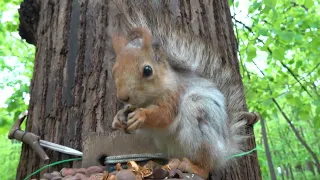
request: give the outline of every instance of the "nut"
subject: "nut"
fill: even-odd
[[[54,177],[56,176],[50,173],[44,173],[43,178],[50,180]]]
[[[68,176],[72,175],[70,176],[72,176],[77,173],[75,171],[75,170],[71,168],[63,168],[60,172],[60,173],[63,177]]]
[[[92,166],[86,169],[86,171],[88,176],[93,175],[91,174],[102,173],[103,172],[103,168],[102,168],[98,166]]]
[[[75,171],[78,175],[78,173],[87,174],[87,169],[83,168],[77,168],[79,169],[75,169]]]
[[[140,175],[141,173],[142,178],[151,176],[153,173],[151,169],[147,168],[142,168],[140,171]]]
[[[116,166],[116,171],[118,171],[122,170],[121,164],[119,163],[117,163]]]
[[[132,169],[132,171],[138,172],[139,170],[140,169],[138,164],[134,161],[130,161],[126,164],[128,164],[128,169]]]
[[[119,171],[116,176],[116,179],[119,180],[136,180],[136,176],[132,171],[128,170],[121,170],[123,171]]]
[[[163,179],[168,176],[168,171],[165,170],[159,167],[158,167],[154,169],[153,172],[153,178],[156,179]]]

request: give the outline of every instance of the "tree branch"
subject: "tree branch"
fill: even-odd
[[[281,61],[279,59],[279,61],[284,68],[288,70],[288,71],[293,77],[300,85],[305,92],[311,97],[312,97],[311,93],[307,90],[305,86],[301,83],[299,79],[289,67]],[[253,30],[242,22],[235,19],[234,19],[236,22],[240,24],[244,27],[250,32],[254,34]],[[257,41],[263,43],[261,44],[265,44],[263,40],[262,40],[257,37],[256,38]],[[268,53],[272,55],[272,50],[268,47],[267,46]]]
[[[320,165],[319,160],[316,155],[312,150],[308,144],[306,142],[301,136],[298,131],[295,127],[291,122],[291,121],[287,116],[278,103],[275,98],[272,98],[272,100],[277,107],[278,109],[289,125],[291,129],[292,129],[299,141],[307,150],[313,158],[316,164],[317,170],[319,174],[320,172]],[[254,61],[253,62],[260,72],[265,76],[264,72],[258,67]],[[270,92],[272,92],[270,88],[269,83],[268,85]]]
[[[305,77],[309,76],[312,72],[314,72],[320,65],[320,63],[318,63]]]
[[[315,163],[318,173],[320,173],[320,164],[319,160],[317,156],[306,142],[301,136],[300,134],[292,122],[285,113],[276,100],[277,99],[272,98],[272,100],[278,109],[281,113],[282,115],[289,125],[291,129],[292,129],[300,143],[304,146],[312,157],[315,162]]]

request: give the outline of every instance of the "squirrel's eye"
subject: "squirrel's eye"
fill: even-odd
[[[143,71],[143,75],[144,77],[148,77],[152,75],[152,68],[148,65],[144,67]]]

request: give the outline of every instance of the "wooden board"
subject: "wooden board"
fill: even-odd
[[[83,154],[82,167],[88,168],[87,167],[96,165],[100,165],[98,159],[101,155],[105,155],[109,156],[116,155],[135,154],[140,153],[158,153],[151,139],[142,139],[134,135],[130,134],[126,134],[119,131],[114,131],[111,133],[100,133],[96,132],[87,134],[84,139],[83,144]]]

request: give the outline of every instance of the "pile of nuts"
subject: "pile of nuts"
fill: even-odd
[[[153,161],[149,161],[149,162],[142,166],[138,165],[135,161],[129,161],[125,170],[120,163],[117,164],[114,171],[110,172],[106,171],[104,166],[92,166],[88,168],[63,168],[60,172],[56,171],[49,173],[45,173],[40,180],[132,180],[153,179],[193,179],[202,180],[199,176],[192,174],[193,175],[184,173],[178,169],[171,169],[168,165],[162,166]]]

